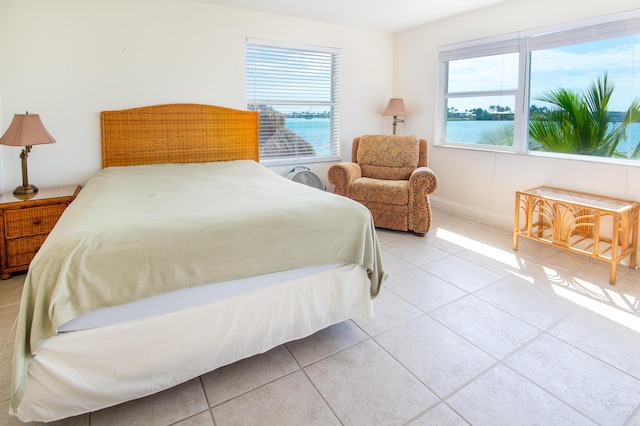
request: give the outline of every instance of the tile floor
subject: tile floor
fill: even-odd
[[[423,239],[410,234],[378,230],[389,280],[375,303],[376,317],[344,322],[300,340],[218,370],[161,393],[58,423],[77,425],[353,425],[490,425],[559,424],[640,425],[640,271],[620,266],[617,286],[608,285],[608,264],[521,239],[519,252],[512,252],[512,233],[436,211],[433,230]],[[7,414],[12,334],[24,275],[0,283],[0,425],[22,424]]]

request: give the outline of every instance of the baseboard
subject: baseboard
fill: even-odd
[[[509,231],[513,231],[513,216],[502,216],[488,211],[476,209],[468,206],[435,197],[430,197],[430,202],[433,208],[437,210],[464,217],[502,229]]]

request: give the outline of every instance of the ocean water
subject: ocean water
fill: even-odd
[[[480,139],[483,134],[489,133],[507,125],[513,126],[513,121],[450,121],[447,123],[446,138],[449,141],[463,142],[476,144],[480,143]],[[627,151],[631,153],[640,142],[640,123],[633,123],[627,127],[627,137],[625,141],[621,142],[618,146],[618,151],[623,152]]]
[[[295,132],[314,146],[318,155],[330,155],[330,133],[331,131],[329,118],[314,118],[310,119],[300,118],[287,118],[285,124],[286,127]],[[460,142],[475,143],[479,143],[479,136],[507,124],[513,124],[513,122],[501,121],[450,121],[447,125],[447,140]],[[628,149],[630,153],[640,141],[640,123],[634,123],[629,126],[627,130],[627,137],[626,141],[620,144],[618,148],[619,152]]]
[[[331,125],[329,118],[314,118],[310,119],[300,118],[286,118],[285,127],[293,131],[313,145],[318,155],[330,155],[330,141]]]

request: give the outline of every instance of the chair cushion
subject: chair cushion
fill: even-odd
[[[358,146],[357,157],[357,162],[360,166],[362,171],[362,176],[377,179],[401,180],[405,179],[408,180],[413,170],[418,167],[419,155],[419,141],[417,137],[413,135],[409,136],[387,135],[363,135],[360,139]]]
[[[350,188],[350,197],[356,201],[388,204],[397,205],[407,205],[409,198],[409,180],[381,180],[363,177],[354,180]]]

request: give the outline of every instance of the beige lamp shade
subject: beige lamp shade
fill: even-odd
[[[29,146],[41,144],[55,143],[56,142],[44,127],[40,119],[39,114],[30,114],[15,114],[13,119],[9,127],[5,133],[0,139],[0,144],[11,146]]]
[[[395,116],[393,117],[402,116],[409,116],[409,113],[406,107],[402,98],[391,98],[387,106],[381,115],[386,116]]]
[[[5,133],[0,139],[0,144],[11,146],[20,146],[24,147],[20,155],[22,170],[22,184],[15,189],[13,193],[16,197],[20,197],[25,199],[32,196],[38,192],[37,186],[28,183],[28,174],[27,159],[33,145],[53,143],[56,142],[44,127],[38,114],[26,114],[15,114],[13,119],[9,127]]]
[[[393,116],[393,134],[396,134],[397,123],[404,123],[404,119],[398,119],[398,116],[409,116],[409,113],[406,107],[402,98],[391,98],[387,106],[381,115],[386,116]]]

